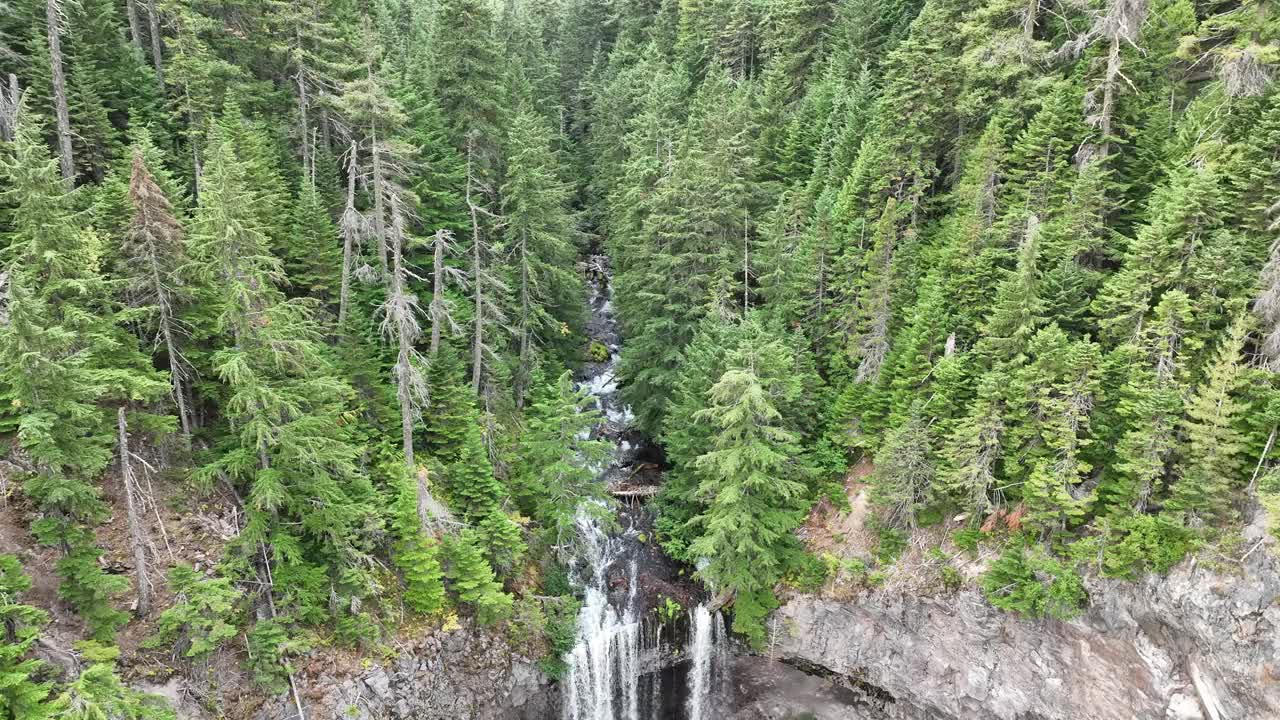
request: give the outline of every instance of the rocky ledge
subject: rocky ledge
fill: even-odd
[[[337,718],[360,720],[543,720],[560,716],[558,690],[533,662],[512,649],[500,634],[484,630],[461,629],[452,631],[437,630],[417,640],[412,647],[402,648],[398,658],[382,664],[375,664],[357,673],[320,672],[300,679],[300,690],[308,719]],[[298,716],[288,693],[261,710],[254,720],[291,720]]]
[[[870,591],[855,599],[838,602],[812,598],[793,598],[777,612],[781,632],[770,655],[811,672],[833,676],[844,685],[876,698],[884,717],[907,719],[1006,720],[1274,720],[1280,717],[1280,570],[1275,541],[1258,521],[1244,529],[1246,556],[1229,564],[1230,572],[1190,559],[1165,576],[1137,582],[1090,580],[1090,607],[1079,617],[1068,622],[1023,619],[992,608],[975,589],[933,598]]]

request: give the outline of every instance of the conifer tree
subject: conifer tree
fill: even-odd
[[[0,710],[6,717],[23,720],[41,720],[52,716],[52,709],[47,700],[52,684],[41,680],[42,663],[30,657],[30,653],[38,639],[41,629],[48,621],[48,615],[44,611],[21,602],[20,595],[30,588],[31,582],[15,555],[0,555],[0,623],[3,627],[3,641],[0,645]]]
[[[559,179],[557,162],[551,151],[551,137],[540,116],[524,110],[512,118],[509,141],[507,178],[502,188],[505,225],[504,231],[517,255],[515,287],[518,306],[515,328],[518,343],[515,391],[517,406],[522,407],[529,388],[539,348],[572,331],[568,321],[574,320],[583,297],[581,277],[573,270],[574,248],[570,238],[571,226],[566,209],[566,189]]]
[[[1166,510],[1181,514],[1188,524],[1200,520],[1215,522],[1226,520],[1231,514],[1231,489],[1243,484],[1245,440],[1238,426],[1245,405],[1235,397],[1243,369],[1241,354],[1248,329],[1247,319],[1243,316],[1236,319],[1201,384],[1187,404],[1183,430],[1186,436],[1186,449],[1169,497],[1164,506]]]
[[[604,485],[596,481],[597,469],[607,454],[608,446],[604,441],[587,439],[592,428],[601,421],[600,412],[590,408],[584,392],[574,389],[571,375],[567,370],[555,382],[543,384],[528,410],[525,428],[521,436],[512,482],[515,494],[525,512],[537,520],[552,547],[558,552],[566,552],[575,532],[575,521],[578,507],[599,507],[589,500],[603,500]]]
[[[708,407],[695,415],[697,421],[711,423],[716,430],[711,449],[694,460],[700,477],[697,493],[707,508],[695,521],[704,531],[690,546],[691,555],[708,560],[700,574],[717,590],[735,595],[769,593],[782,571],[782,553],[803,515],[807,469],[795,461],[799,454],[798,435],[782,426],[782,417],[770,397],[770,388],[777,380],[757,375],[756,366],[762,347],[737,351],[728,361],[728,368],[708,392]],[[735,619],[735,628],[739,628],[741,617]]]
[[[477,619],[483,624],[488,624],[508,616],[512,610],[513,597],[502,590],[502,586],[495,580],[493,571],[481,552],[479,538],[474,530],[466,529],[446,540],[446,548],[449,559],[446,575],[450,582],[450,586],[460,602],[466,603],[475,607]]]
[[[112,598],[128,586],[122,577],[107,575],[98,564],[100,554],[88,525],[104,519],[108,512],[93,482],[111,461],[115,433],[106,402],[155,398],[165,387],[116,321],[116,311],[98,265],[99,241],[94,232],[79,226],[71,198],[53,162],[46,157],[35,115],[22,108],[15,140],[4,169],[10,182],[4,197],[15,205],[13,233],[4,257],[8,284],[7,321],[0,330],[0,355],[7,369],[3,386],[10,405],[9,422],[34,465],[31,477],[24,482],[24,492],[34,501],[43,516],[32,525],[38,540],[59,547],[60,594],[84,615],[94,636],[108,638],[126,617],[112,606]]]
[[[187,333],[180,319],[184,304],[191,300],[191,287],[180,271],[187,261],[184,231],[167,196],[149,170],[145,159],[147,144],[145,139],[134,147],[128,195],[133,214],[121,243],[121,271],[127,280],[131,306],[145,310],[150,315],[145,326],[144,342],[163,349],[169,369],[170,381],[182,432],[190,437],[194,422],[189,408],[191,367],[179,344]]]

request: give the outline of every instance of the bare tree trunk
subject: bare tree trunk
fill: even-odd
[[[54,98],[59,151],[60,168],[63,179],[69,187],[74,183],[75,172],[66,88],[66,84],[60,40],[61,26],[61,15],[60,0],[46,0],[46,11],[47,33]]]
[[[515,396],[516,405],[518,409],[523,409],[525,401],[525,394],[528,387],[531,361],[531,342],[529,325],[531,308],[529,268],[527,242],[527,229],[522,229],[520,239],[521,279],[520,298],[521,302],[520,337],[518,374],[516,379]]]
[[[472,279],[474,291],[474,331],[472,347],[472,384],[473,392],[479,393],[482,375],[483,353],[484,306],[480,236],[478,217],[478,210],[473,198],[473,173],[474,137],[468,137],[467,150],[467,170],[465,200],[469,210],[472,232]]]
[[[1027,6],[1024,10],[1022,28],[1024,42],[1029,44],[1034,38],[1034,32],[1037,25],[1041,0],[1028,0]]]
[[[1121,70],[1120,43],[1120,37],[1111,38],[1103,90],[1103,96],[1099,129],[1101,140],[1095,162],[1105,163],[1110,153],[1110,141],[1115,100],[1115,86]]]
[[[409,333],[408,318],[397,316],[395,320],[398,350],[396,370],[398,388],[397,393],[401,414],[403,451],[406,465],[411,474],[416,468],[413,443],[414,420],[413,416],[412,377],[411,357],[413,340]],[[398,198],[392,196],[393,225],[392,250],[393,269],[389,277],[391,283],[390,296],[393,306],[399,309],[398,315],[412,310],[403,299],[405,293],[402,257],[403,220],[400,211]]]
[[[151,591],[145,547],[145,541],[139,516],[136,482],[130,457],[125,405],[120,405],[117,414],[119,463],[121,480],[125,490],[127,520],[130,536],[130,543],[134,561],[137,580],[137,594],[138,598],[137,615],[141,617],[149,613],[151,601]]]
[[[137,45],[139,49],[145,52],[145,48],[141,29],[141,24],[136,0],[126,0],[126,10],[127,18],[130,29],[131,38]]]
[[[308,109],[309,99],[307,88],[305,67],[300,63],[296,77],[298,92],[298,99],[303,165],[304,172],[314,186],[314,170],[311,143],[311,134]],[[295,30],[295,39],[300,49],[301,45],[300,31]]]
[[[350,298],[350,288],[356,228],[354,224],[358,221],[355,208],[355,194],[357,170],[356,162],[357,148],[356,143],[353,139],[350,148],[350,155],[348,161],[348,187],[342,225],[343,245],[343,258],[338,321],[340,328],[344,323],[347,315]]]
[[[437,231],[433,243],[433,276],[432,299],[430,309],[431,313],[432,327],[430,345],[430,353],[432,357],[436,356],[440,347],[442,330],[444,302],[443,294],[444,278],[444,239],[441,234],[445,231]]]
[[[379,259],[382,273],[384,278],[388,271],[388,253],[386,237],[385,216],[385,181],[381,161],[381,151],[378,142],[376,128],[371,132],[371,149],[374,201],[374,230],[377,237]]]
[[[10,141],[14,138],[21,95],[16,74],[10,73],[8,77],[8,90],[0,85],[0,140]]]
[[[157,303],[159,307],[159,328],[165,343],[170,365],[171,385],[178,411],[182,433],[189,441],[192,431],[191,415],[188,409],[184,376],[185,370],[174,339],[173,324],[174,320],[171,302],[162,279],[157,260],[153,253],[151,257],[152,268],[152,280],[158,292]]]
[[[744,212],[743,254],[743,272],[744,276],[743,281],[742,312],[745,319],[749,308],[750,268],[750,253],[748,231],[749,216]]]
[[[151,54],[158,81],[163,88],[165,84],[163,62],[162,43],[160,25],[160,14],[155,0],[147,0],[149,20]]]

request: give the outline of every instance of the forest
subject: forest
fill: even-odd
[[[870,587],[918,529],[960,518],[954,544],[1000,550],[979,583],[992,605],[1029,616],[1071,617],[1088,602],[1082,577],[1162,574],[1191,554],[1239,555],[1241,515],[1258,502],[1280,523],[1280,155],[1280,12],[1262,0],[11,0],[0,4],[0,494],[0,715],[11,718],[165,718],[171,711],[131,685],[129,657],[155,651],[190,669],[230,646],[266,692],[291,692],[297,662],[326,647],[372,648],[412,624],[472,622],[502,628],[536,650],[548,675],[563,673],[579,601],[567,579],[580,512],[611,513],[598,470],[606,445],[590,432],[601,420],[574,377],[605,349],[586,329],[590,277],[607,277],[623,335],[618,380],[637,427],[665,453],[654,540],[733,613],[733,631],[758,646],[781,594],[819,588],[834,570],[796,534],[818,503],[844,504],[849,468],[866,465],[879,547],[863,568]],[[235,508],[226,544],[203,565],[159,551],[158,496]],[[35,554],[55,558],[56,595],[33,601]],[[49,650],[77,657],[78,675],[58,675]],[[105,557],[111,534],[129,549],[123,566]],[[73,648],[49,641],[53,624],[78,636]],[[117,641],[142,627],[144,650]]]

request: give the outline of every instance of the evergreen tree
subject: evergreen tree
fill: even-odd
[[[0,554],[0,621],[4,628],[4,642],[0,644],[0,711],[8,717],[23,720],[41,720],[52,716],[52,709],[47,701],[52,683],[40,680],[43,664],[29,656],[39,636],[40,630],[48,621],[47,613],[35,607],[22,603],[18,597],[31,587],[31,580],[23,571],[17,557]]]
[[[1242,317],[1236,319],[1201,384],[1188,402],[1183,427],[1186,438],[1185,453],[1165,507],[1170,512],[1179,513],[1190,523],[1200,520],[1215,522],[1227,519],[1231,514],[1231,489],[1243,483],[1245,440],[1238,426],[1244,406],[1235,396],[1243,368],[1240,357],[1248,328],[1247,320]]]
[[[60,594],[84,615],[96,637],[108,638],[126,617],[112,606],[112,598],[128,586],[123,578],[106,574],[97,562],[101,553],[88,526],[105,518],[108,512],[93,482],[111,461],[114,435],[106,402],[155,398],[165,387],[116,321],[117,311],[99,267],[99,238],[81,225],[54,162],[47,158],[34,115],[23,107],[12,151],[3,168],[10,181],[5,197],[14,204],[14,227],[4,255],[8,286],[7,321],[0,332],[0,353],[7,371],[2,382],[10,407],[8,423],[34,464],[32,476],[24,482],[24,491],[36,504],[43,516],[31,528],[42,542],[60,547]]]
[[[477,619],[483,624],[488,624],[508,616],[512,612],[513,600],[511,595],[503,592],[502,587],[494,578],[494,573],[482,554],[479,538],[474,530],[466,529],[446,540],[446,549],[449,559],[446,574],[452,589],[460,602],[472,605],[475,609]]]
[[[756,366],[762,347],[737,352],[729,359],[728,368],[708,392],[708,407],[695,415],[697,421],[711,423],[716,430],[711,449],[693,461],[701,474],[697,494],[706,505],[706,511],[694,520],[704,531],[690,546],[692,556],[707,559],[701,574],[714,588],[735,595],[769,593],[782,572],[782,555],[804,512],[808,469],[796,460],[800,454],[797,434],[783,427],[781,415],[770,398],[770,389],[778,380],[757,375]],[[735,629],[744,630],[746,615],[735,616]]]

